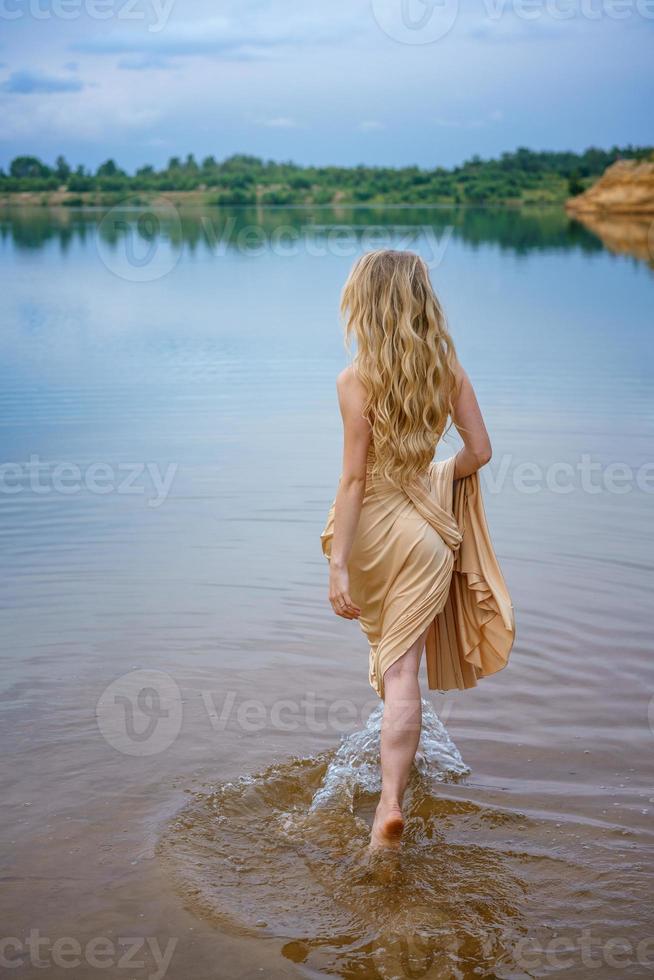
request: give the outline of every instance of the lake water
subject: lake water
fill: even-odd
[[[1,648],[3,935],[12,977],[284,977],[642,977],[654,969],[654,771],[652,623],[652,271],[646,262],[609,253],[598,239],[559,211],[407,210],[178,212],[168,205],[161,212],[18,209],[0,214]],[[356,254],[383,245],[415,249],[428,260],[464,365],[475,384],[495,449],[483,480],[489,523],[516,610],[517,640],[508,669],[469,692],[440,696],[423,690],[428,704],[420,758],[408,799],[408,837],[401,860],[366,861],[365,842],[375,802],[379,714],[367,677],[367,647],[358,625],[334,618],[326,599],[327,568],[318,539],[340,472],[340,426],[333,379],[346,361],[337,313],[339,291]]]

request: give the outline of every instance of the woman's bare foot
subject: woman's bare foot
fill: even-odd
[[[400,846],[404,823],[402,811],[398,804],[386,804],[380,801],[377,807],[371,833],[370,847],[373,851],[382,848],[398,850]]]

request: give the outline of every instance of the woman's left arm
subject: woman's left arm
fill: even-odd
[[[350,367],[338,376],[337,385],[339,405],[343,422],[344,438],[342,472],[335,501],[334,526],[330,561],[329,590],[329,599],[335,614],[347,619],[358,619],[361,610],[352,602],[347,565],[359,521],[366,484],[366,462],[371,433],[370,425],[363,415],[365,400],[365,389]]]
[[[454,480],[459,479],[473,474],[490,461],[492,454],[491,443],[473,387],[465,371],[459,366],[457,381],[457,390],[454,402],[453,421],[464,443],[463,448],[456,454],[455,461]]]

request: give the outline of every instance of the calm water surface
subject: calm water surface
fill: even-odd
[[[596,238],[558,212],[372,211],[163,212],[157,222],[133,209],[111,214],[40,209],[0,215],[1,585],[3,934],[15,977],[45,975],[25,943],[32,929],[45,939],[37,954],[49,977],[352,977],[641,977],[654,970],[653,861],[652,470],[652,272],[646,263],[608,253]],[[339,290],[356,254],[388,243],[417,250],[428,259],[465,367],[475,383],[495,449],[483,481],[489,521],[517,612],[518,638],[508,670],[461,695],[427,693],[425,729],[410,792],[407,842],[401,859],[366,860],[365,845],[377,787],[379,712],[367,679],[367,647],[357,625],[334,618],[326,601],[326,567],[318,540],[340,471],[340,430],[333,379],[345,362],[337,313]]]

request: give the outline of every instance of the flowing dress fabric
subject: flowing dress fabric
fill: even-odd
[[[502,669],[507,663],[515,635],[514,609],[489,536],[478,474],[454,481],[454,457],[431,464],[425,476],[401,488],[372,476],[373,448],[368,453],[368,474],[361,514],[348,563],[351,599],[362,609],[359,622],[370,643],[369,681],[379,696],[384,698],[384,673],[427,630],[426,655],[429,688],[441,691],[474,687],[479,679]],[[323,554],[330,559],[335,511],[333,502],[321,538]]]

